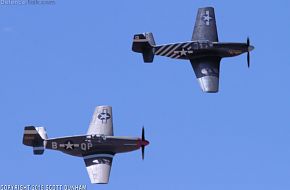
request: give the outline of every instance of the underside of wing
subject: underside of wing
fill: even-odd
[[[220,62],[221,58],[217,57],[205,57],[207,58],[203,58],[191,60],[191,64],[196,76],[201,88],[202,88],[203,92],[212,93],[218,92],[219,88],[219,78]]]
[[[109,181],[111,167],[114,155],[110,154],[95,154],[93,155],[87,155],[83,157],[84,159],[87,171],[90,178],[91,183],[96,184],[107,184]]]
[[[215,17],[214,8],[210,7],[204,7],[206,8],[202,8],[198,9],[198,11],[195,24],[193,33],[192,38],[193,41],[198,40],[208,40],[214,42],[218,42],[218,36],[217,32],[216,21]]]
[[[108,106],[98,106],[96,108],[91,121],[87,134],[98,135],[102,135],[113,136],[113,125],[112,107]]]

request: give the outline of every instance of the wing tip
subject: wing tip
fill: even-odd
[[[198,77],[198,81],[203,92],[208,93],[217,93],[219,89],[219,78],[215,76],[204,76],[199,78]]]
[[[102,108],[107,107],[108,108],[112,108],[112,106],[108,105],[99,105],[95,107],[98,108]]]
[[[103,185],[101,184],[105,185],[103,184],[108,184],[108,181],[91,181],[91,184],[98,184]]]
[[[208,7],[202,7],[198,9],[214,9],[214,7],[210,6],[206,6]]]

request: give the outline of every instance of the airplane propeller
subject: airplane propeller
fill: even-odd
[[[149,143],[145,138],[145,134],[144,125],[142,129],[141,145],[142,156],[142,160],[144,160],[145,152],[145,146],[149,144]]]
[[[250,65],[250,52],[253,48],[250,44],[250,40],[248,36],[247,39],[247,64],[249,69]]]

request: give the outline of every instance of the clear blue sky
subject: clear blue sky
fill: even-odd
[[[290,190],[290,131],[289,122],[290,90],[289,79],[290,1],[206,1],[202,0],[164,1],[149,0],[145,1],[93,1],[65,1],[57,0],[54,6],[0,6],[0,123],[1,129],[0,184],[85,184],[91,189],[164,189],[168,190],[183,189],[210,190]],[[43,156],[33,156],[31,148],[22,145],[23,128],[27,125],[37,125],[46,127],[49,137],[82,134],[86,132],[95,106],[104,104],[113,105],[115,135],[141,136],[142,124],[146,129],[146,136],[151,143],[146,150],[145,162],[141,160],[141,151],[132,152],[115,156],[111,173],[110,184],[95,186],[91,185],[82,159],[66,155],[60,152],[46,150]],[[219,40],[229,42],[245,42],[248,35],[255,48],[251,55],[251,69],[246,67],[246,55],[221,60],[220,92],[216,94],[206,94],[201,92],[189,62],[173,60],[156,56],[153,64],[144,64],[141,55],[131,51],[133,33],[153,32],[156,43],[165,43],[190,40],[198,7],[214,6],[218,27]]]

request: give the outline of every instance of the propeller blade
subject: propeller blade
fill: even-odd
[[[141,149],[142,153],[142,160],[144,160],[145,148],[144,144],[141,148],[143,149]]]
[[[143,143],[145,140],[145,134],[144,125],[142,128],[142,135],[141,140],[142,140],[141,144],[142,142],[141,146],[142,156],[142,160],[144,160],[145,149],[145,145]]]
[[[144,125],[142,128],[142,141],[146,140],[145,139],[145,134]]]
[[[250,66],[250,53],[248,51],[247,55],[247,59],[248,69]]]
[[[248,36],[247,38],[247,49],[248,47],[247,56],[247,61],[248,69],[250,66],[250,49],[249,51],[250,45],[250,40]]]

